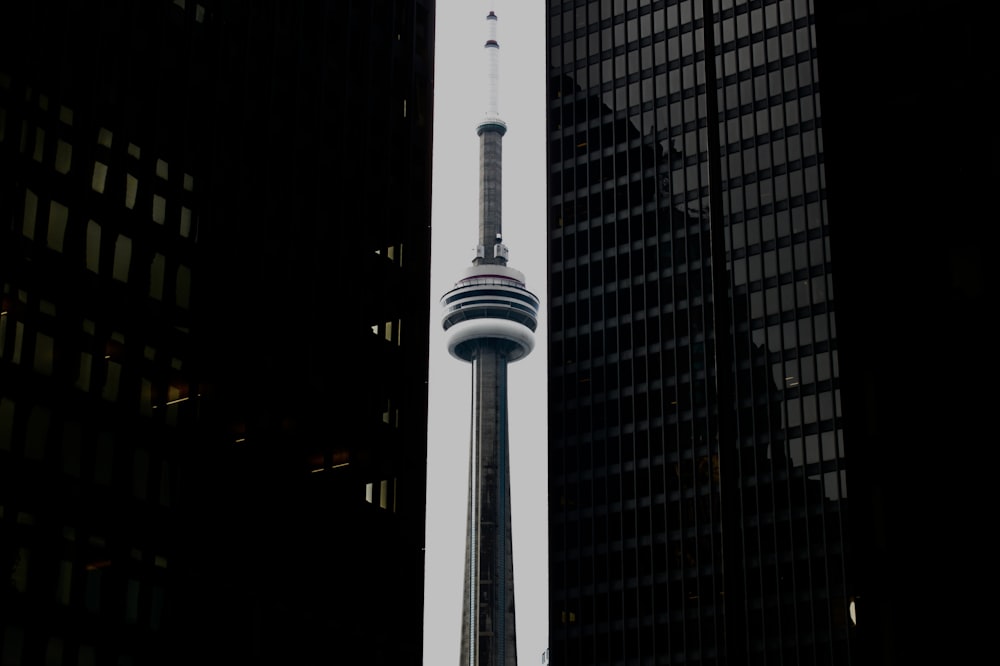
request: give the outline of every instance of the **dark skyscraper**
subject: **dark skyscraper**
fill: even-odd
[[[256,664],[419,663],[422,652],[433,36],[434,0],[236,2],[227,0],[80,3],[40,0],[0,5],[0,660],[4,664],[142,665],[202,662]]]
[[[860,652],[864,664],[969,663],[992,651],[993,613],[982,611],[983,592],[998,589],[993,530],[984,526],[983,511],[996,503],[992,465],[983,463],[981,442],[992,439],[996,369],[995,298],[990,265],[997,216],[996,189],[1000,141],[993,94],[1000,86],[995,52],[997,5],[960,1],[943,5],[880,0],[857,3],[815,0],[833,250],[835,259],[845,426],[850,454],[852,550],[856,553]]]
[[[847,450],[842,414],[831,226],[827,208],[815,16],[809,1],[728,2],[628,0],[550,1],[548,5],[549,341],[551,664],[848,664],[856,637],[854,588],[849,547]]]
[[[526,288],[524,274],[507,266],[508,250],[502,239],[501,194],[502,168],[502,140],[507,128],[499,116],[499,44],[496,38],[497,15],[491,10],[487,16],[488,38],[484,46],[487,55],[488,95],[486,116],[475,129],[480,138],[480,210],[477,254],[470,269],[441,300],[444,309],[443,322],[450,354],[472,365],[472,406],[468,506],[460,662],[464,666],[513,666],[517,665],[511,527],[511,490],[507,401],[507,365],[527,355],[533,348],[539,301]]]

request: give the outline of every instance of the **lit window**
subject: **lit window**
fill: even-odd
[[[64,240],[68,217],[68,208],[58,202],[52,201],[50,205],[49,219],[47,235],[47,245],[51,248],[59,252],[63,251]]]
[[[98,134],[98,138],[97,140],[98,144],[110,148],[112,144],[113,134],[111,131],[105,128],[100,128]]]
[[[180,234],[182,237],[189,238],[191,231],[191,211],[188,207],[181,206],[180,229]]]
[[[53,368],[53,364],[54,352],[53,354],[54,341],[51,336],[41,333],[36,333],[35,349],[34,368],[37,373],[46,376],[51,376]]]
[[[119,235],[115,247],[113,271],[112,277],[123,282],[127,282],[131,258],[132,240],[124,235]]]
[[[152,212],[153,221],[161,225],[165,223],[166,216],[166,203],[164,197],[157,195],[153,195]]]
[[[192,175],[185,173],[183,177],[183,189],[186,191],[193,191],[193,185],[194,179]]]
[[[108,166],[100,162],[95,162],[92,180],[92,189],[100,193],[104,192],[107,175]]]
[[[58,172],[65,174],[69,172],[71,166],[72,152],[72,145],[60,139],[57,142],[57,146],[55,167]]]
[[[390,495],[390,479],[382,480],[378,482],[378,506],[383,509],[391,510],[392,512],[396,512],[396,503],[395,499],[397,483],[395,478],[391,480],[391,498]],[[376,504],[375,491],[375,483],[367,483],[365,493],[366,502],[372,504]]]
[[[139,147],[134,144],[129,143],[127,150],[128,154],[136,159],[140,159],[141,151]]]
[[[168,179],[168,163],[162,159],[158,159],[156,163],[155,171],[157,176],[163,179]]]
[[[138,182],[136,177],[128,173],[126,180],[126,187],[125,204],[128,209],[133,209],[136,201]]]

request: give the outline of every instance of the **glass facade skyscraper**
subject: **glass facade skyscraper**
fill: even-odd
[[[551,654],[552,664],[847,664],[851,659],[855,628],[847,517],[847,452],[842,419],[833,265],[826,196],[815,16],[809,0],[742,3],[638,0],[550,1],[548,10],[550,518]]]
[[[422,653],[432,92],[434,0],[315,2],[199,0],[82,3],[41,0],[0,5],[0,663],[86,666],[191,663],[418,663]]]

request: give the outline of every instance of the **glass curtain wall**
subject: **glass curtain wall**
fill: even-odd
[[[814,17],[808,0],[738,3],[728,1],[550,0],[548,19],[548,95],[550,371],[550,554],[552,663],[848,663],[853,609],[846,562],[846,459],[841,417],[833,285],[826,203]]]

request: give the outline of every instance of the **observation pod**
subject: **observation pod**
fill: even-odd
[[[516,361],[528,355],[534,349],[539,299],[526,288],[523,274],[515,269],[495,264],[470,267],[452,289],[440,299],[444,312],[442,320],[448,351],[453,357],[469,362],[473,360],[478,348],[487,341],[494,341],[504,353],[508,362]]]

